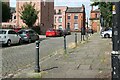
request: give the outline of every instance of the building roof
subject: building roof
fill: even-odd
[[[100,11],[100,9],[96,9],[93,11]]]
[[[67,12],[78,12],[76,13],[80,12],[84,12],[83,11],[82,7],[68,7],[66,11]]]
[[[96,10],[92,10],[91,12],[100,12],[100,9],[94,9]]]

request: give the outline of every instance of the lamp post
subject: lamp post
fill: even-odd
[[[114,2],[112,6],[113,21],[112,32],[112,37],[113,47],[113,51],[111,55],[112,61],[112,80],[120,80],[120,53],[118,52],[119,50],[120,39],[118,38],[120,38],[120,34],[119,31],[120,33],[119,28],[120,30],[119,26],[120,28],[119,24],[120,26],[119,22],[120,24],[119,18],[120,20],[120,2]]]

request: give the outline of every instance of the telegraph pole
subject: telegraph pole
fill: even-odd
[[[114,2],[113,5],[113,13],[112,11],[113,15],[113,19],[112,23],[113,21],[112,32],[113,34],[112,35],[113,47],[113,51],[118,51],[118,28],[119,24],[118,19],[119,17],[118,12],[119,14],[118,9],[119,9],[118,6],[119,8],[118,2]]]
[[[120,80],[120,53],[118,52],[120,49],[119,50],[120,45],[119,47],[120,41],[120,19],[119,21],[120,17],[120,2],[114,2],[112,6],[113,21],[111,22],[113,22],[112,29],[112,37],[113,47],[113,51],[111,55],[112,60],[111,58],[112,62],[112,80]]]

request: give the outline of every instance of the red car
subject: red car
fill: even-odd
[[[55,29],[50,28],[50,30],[49,28],[46,32],[46,37],[51,37],[60,36],[60,32]]]
[[[14,31],[17,32],[23,28],[14,28]]]

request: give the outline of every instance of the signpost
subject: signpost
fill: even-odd
[[[120,48],[119,44],[120,46],[120,19],[119,21],[120,17],[120,2],[114,2],[112,8],[113,19],[112,23],[113,21],[112,32],[112,38],[113,46],[113,50],[111,54],[112,62],[112,80],[120,80],[120,53],[118,51],[120,50],[119,46]]]

